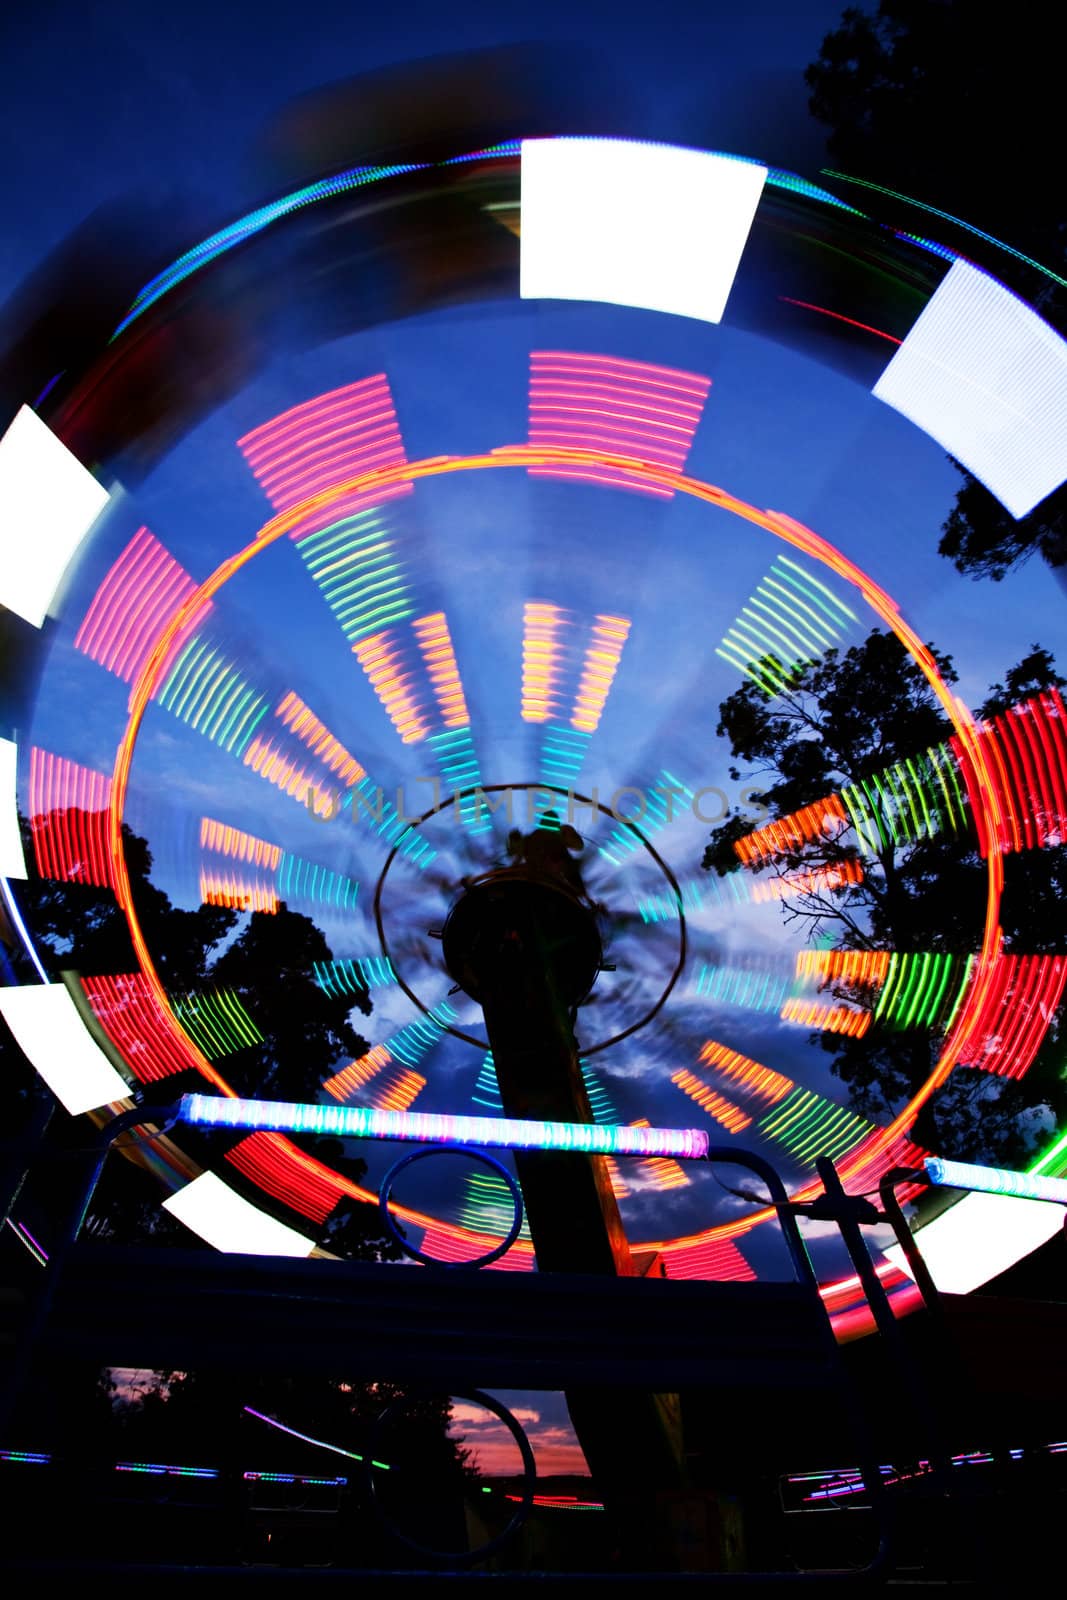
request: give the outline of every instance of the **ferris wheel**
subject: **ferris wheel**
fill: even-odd
[[[1063,1000],[1067,955],[1003,941],[1004,858],[1056,850],[1067,826],[1067,712],[1054,689],[979,721],[930,647],[932,549],[956,459],[1018,517],[1063,481],[1064,343],[1032,307],[1042,269],[985,243],[981,257],[880,219],[919,215],[846,180],[817,184],[743,156],[584,136],[516,141],[430,163],[338,171],[234,221],[146,285],[96,357],[29,398],[0,443],[0,495],[21,497],[0,599],[17,618],[21,673],[39,685],[31,711],[10,710],[4,744],[6,910],[35,969],[0,993],[0,1010],[26,1054],[69,1111],[91,1115],[178,1087],[461,1117],[505,1114],[482,1013],[446,967],[439,935],[461,886],[513,861],[516,834],[565,837],[605,936],[605,964],[573,1021],[592,1116],[607,1128],[699,1126],[772,1162],[799,1200],[816,1193],[815,1157],[830,1155],[853,1193],[926,1155],[915,1121],[954,1072],[1023,1081]],[[759,715],[774,719],[810,671],[878,636],[895,642],[943,731],[841,783],[774,817],[717,730],[721,702],[743,690]],[[144,1140],[167,1209],[219,1248],[328,1254],[324,1227],[340,1201],[369,1199],[398,1146],[360,1144],[366,1180],[294,1137],[249,1132]],[[704,1167],[617,1156],[610,1177],[630,1243],[661,1254],[667,1276],[756,1279],[780,1268],[774,1210]],[[983,892],[954,944],[891,948],[863,922],[866,887],[884,879],[886,852],[969,844]],[[450,1262],[480,1256],[509,1232],[507,1185],[483,1169],[446,1181],[426,1164],[393,1208],[423,1254]],[[125,919],[123,952],[66,978],[36,945],[53,931],[29,882],[94,890]],[[929,1073],[882,1118],[860,1114],[828,1064],[836,1045],[890,1035],[928,1053]],[[1060,1224],[1055,1206],[996,1221],[963,1201],[920,1236],[980,1234],[986,1276],[1029,1251]],[[174,955],[175,918],[218,909],[211,980],[190,988]],[[859,1289],[831,1241],[811,1236],[825,1297],[843,1330],[863,1325]],[[701,870],[711,830],[738,820],[731,871]],[[811,938],[813,902],[850,912],[853,939]],[[916,1291],[887,1237],[878,1270],[902,1309]],[[948,643],[970,684],[987,664],[966,625]],[[1049,1176],[1067,1168],[1067,1133],[1047,1131],[1034,1161]],[[494,1266],[533,1270],[533,1243],[522,1233]],[[348,1028],[361,1043],[316,1072],[322,1045]],[[255,922],[255,984],[234,956]]]

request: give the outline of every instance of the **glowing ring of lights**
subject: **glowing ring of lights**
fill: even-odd
[[[446,1146],[422,1147],[403,1157],[393,1165],[382,1179],[379,1192],[379,1211],[387,1230],[406,1255],[423,1264],[452,1270],[481,1268],[502,1257],[518,1239],[525,1216],[521,1190],[515,1177],[501,1162],[479,1151],[463,1146]],[[481,1164],[503,1178],[508,1188],[514,1211],[513,1219],[506,1236],[496,1247],[479,1257],[461,1261],[448,1262],[422,1252],[405,1239],[394,1223],[389,1204],[393,1185],[402,1170],[416,1162],[437,1155],[459,1155]]]
[[[665,987],[656,1001],[636,1022],[605,1040],[581,1049],[582,1056],[586,1057],[605,1050],[643,1028],[658,1014],[673,990],[684,968],[687,952],[687,937],[682,892],[674,873],[634,822],[624,817],[620,818],[608,807],[553,784],[504,784],[479,786],[469,792],[491,793],[503,790],[511,792],[524,790],[569,795],[579,802],[612,817],[629,828],[658,866],[673,890],[677,903],[679,927],[679,955]],[[425,1005],[403,978],[389,949],[381,909],[381,897],[387,875],[403,844],[399,840],[391,850],[379,874],[373,902],[376,926],[382,953],[394,974],[401,990],[424,1015],[432,1016],[431,1008]],[[438,1022],[443,1031],[480,1049],[488,1048],[488,1040],[478,1038],[450,1025]],[[416,820],[417,827],[439,813],[440,808],[432,808]],[[463,798],[468,791],[457,791],[457,798]]]
[[[315,511],[323,510],[347,496],[454,472],[551,465],[597,466],[623,469],[635,478],[678,491],[732,513],[793,545],[855,586],[919,667],[959,737],[963,768],[982,807],[982,822],[988,838],[986,911],[981,948],[964,998],[931,1076],[890,1124],[875,1131],[838,1161],[843,1181],[870,1173],[879,1156],[910,1126],[917,1112],[946,1080],[992,983],[1000,952],[999,904],[1004,882],[1001,846],[993,822],[998,814],[995,784],[969,712],[948,690],[933,658],[885,590],[827,541],[786,514],[759,509],[705,481],[635,457],[593,450],[558,447],[507,446],[478,455],[428,458],[364,472],[311,496],[270,519],[249,543],[225,560],[173,613],[131,686],[126,729],[117,749],[108,812],[109,851],[116,894],[125,915],[144,977],[156,1002],[169,1014],[169,1002],[150,955],[134,908],[122,839],[122,817],[137,734],[176,637],[239,569]],[[763,1208],[742,1219],[721,1223],[681,1240],[653,1241],[645,1246],[653,1249],[734,1237],[774,1217],[774,1208]],[[225,1095],[235,1093],[190,1041],[205,1076]],[[343,1190],[355,1199],[373,1198],[366,1191],[334,1174]],[[808,1199],[822,1187],[815,1178],[794,1193],[796,1199]]]
[[[425,1546],[401,1532],[381,1508],[372,1458],[377,1453],[376,1444],[389,1418],[404,1408],[409,1402],[405,1400],[394,1401],[381,1412],[372,1425],[371,1442],[364,1451],[364,1475],[377,1516],[394,1536],[410,1548],[445,1565],[458,1566],[471,1565],[488,1557],[508,1542],[526,1521],[532,1509],[537,1478],[536,1463],[529,1441],[520,1423],[502,1402],[479,1390],[473,1389],[452,1397],[482,1406],[507,1427],[519,1450],[523,1468],[522,1493],[514,1513],[500,1533],[474,1550],[446,1552]]]

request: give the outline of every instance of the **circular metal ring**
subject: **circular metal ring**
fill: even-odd
[[[609,1048],[646,1026],[660,1011],[673,990],[684,968],[687,955],[687,931],[682,890],[671,868],[635,823],[625,817],[620,817],[599,802],[552,784],[496,784],[458,791],[459,798],[479,791],[484,794],[528,789],[568,796],[620,821],[635,836],[667,880],[674,894],[678,909],[679,947],[675,965],[660,996],[645,1014],[620,1032],[582,1049],[582,1055],[586,1057]],[[394,975],[400,989],[424,1015],[432,1016],[432,1011],[406,982],[392,957],[386,936],[382,911],[382,895],[390,868],[401,848],[401,841],[397,841],[386,859],[376,883],[373,907],[380,948]],[[488,1041],[451,1026],[439,1024],[450,1035],[484,1050],[488,1047]],[[436,805],[414,820],[414,826],[420,826],[438,814],[442,808]]]
[[[522,1426],[503,1403],[480,1390],[471,1389],[453,1397],[484,1407],[507,1427],[518,1447],[523,1465],[523,1479],[521,1499],[508,1523],[498,1535],[473,1550],[460,1552],[440,1551],[422,1544],[401,1532],[380,1507],[373,1460],[377,1453],[376,1442],[389,1418],[409,1402],[404,1399],[393,1401],[380,1413],[372,1426],[370,1441],[364,1452],[364,1473],[375,1513],[391,1534],[411,1549],[440,1563],[457,1566],[472,1564],[494,1553],[513,1537],[525,1522],[532,1507],[537,1475],[533,1452]]]
[[[523,1220],[523,1200],[518,1182],[501,1162],[477,1150],[457,1145],[429,1145],[416,1150],[402,1158],[389,1169],[382,1181],[379,1191],[379,1207],[387,1230],[406,1255],[426,1265],[448,1269],[476,1269],[487,1265],[503,1256],[518,1238]],[[503,1241],[486,1254],[468,1261],[446,1262],[426,1254],[412,1245],[402,1236],[389,1211],[389,1202],[394,1181],[402,1170],[420,1159],[443,1154],[460,1155],[480,1163],[501,1176],[507,1184],[514,1208],[513,1221]]]

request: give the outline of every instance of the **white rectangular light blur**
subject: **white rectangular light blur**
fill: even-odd
[[[988,1193],[972,1193],[915,1233],[916,1243],[938,1289],[948,1293],[969,1294],[1053,1237],[1064,1225],[1064,1208],[1059,1204]],[[907,1261],[899,1246],[892,1245],[883,1252],[899,1269],[911,1277]]]
[[[164,1201],[163,1207],[207,1243],[225,1253],[283,1256],[306,1258],[314,1248],[314,1242],[291,1228],[277,1221],[246,1200],[213,1173],[205,1172]]]
[[[520,297],[599,301],[677,314],[717,324],[722,318],[768,171],[757,163],[681,147],[621,140],[560,138],[523,141],[521,148],[521,214]]]
[[[128,1098],[131,1090],[87,1030],[70,993],[63,984],[41,984],[0,989],[0,1010],[21,1049],[57,1098],[71,1114],[79,1114]]]
[[[963,260],[956,260],[874,387],[873,394],[908,418],[945,448],[1017,518],[1023,517],[1067,478],[1067,344],[1038,314],[991,277]]]
[[[107,491],[28,406],[22,407],[0,440],[0,603],[40,628],[68,563],[109,499]]]
[[[11,741],[0,738],[0,877],[25,879],[27,875],[18,818],[17,795],[17,745]]]

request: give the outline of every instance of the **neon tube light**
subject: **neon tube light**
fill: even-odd
[[[444,1142],[498,1148],[533,1148],[603,1154],[700,1159],[707,1153],[708,1137],[702,1130],[645,1128],[488,1118],[375,1110],[366,1108],[268,1101],[187,1094],[180,1101],[180,1116],[189,1124],[318,1133],[342,1137],[368,1137],[425,1142]]]
[[[948,1160],[937,1157],[926,1157],[924,1164],[927,1178],[931,1184],[1028,1199],[1056,1202],[1067,1205],[1067,1179],[1048,1178],[1025,1173]]]

